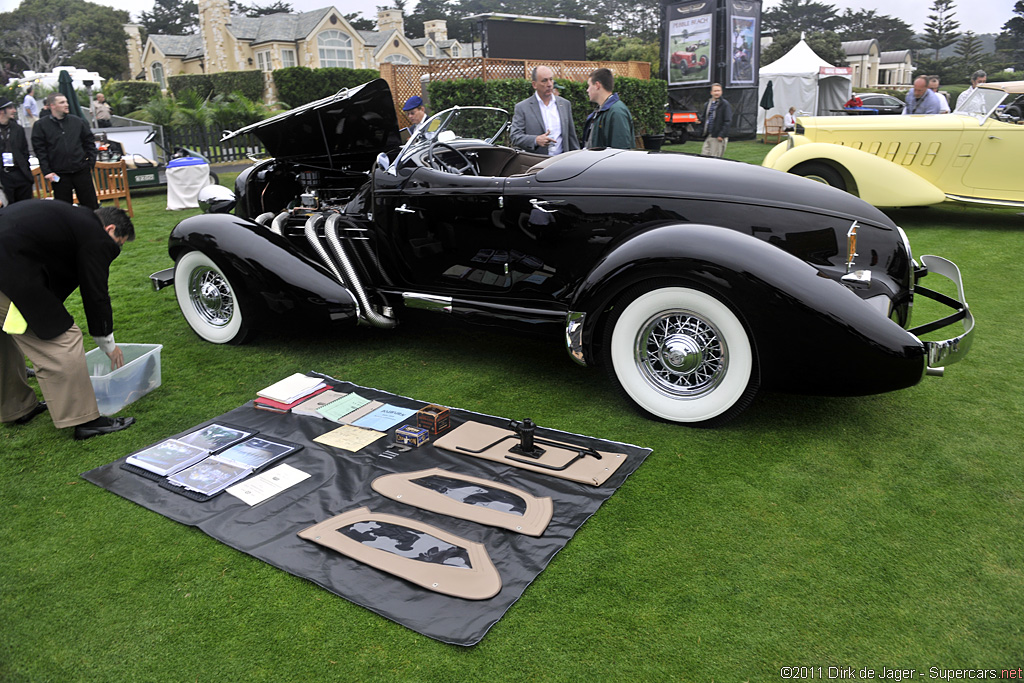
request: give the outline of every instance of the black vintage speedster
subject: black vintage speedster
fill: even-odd
[[[967,353],[973,325],[955,264],[932,255],[915,262],[905,233],[880,211],[853,196],[798,177],[742,163],[674,154],[599,148],[544,157],[496,144],[508,123],[508,113],[492,108],[457,108],[434,115],[403,145],[387,83],[377,80],[235,132],[254,131],[273,158],[258,162],[237,177],[235,196],[223,187],[202,198],[213,212],[179,222],[170,236],[169,253],[177,265],[152,277],[157,288],[173,283],[182,314],[200,337],[214,343],[241,343],[254,328],[343,323],[392,328],[408,309],[426,309],[480,323],[555,333],[579,365],[604,365],[627,398],[647,414],[670,421],[706,426],[723,423],[749,405],[759,388],[830,395],[877,393],[911,386]],[[955,312],[925,328],[908,329],[914,292],[938,298]],[[959,301],[916,285],[929,271],[955,280]],[[957,322],[959,336],[939,342],[921,341],[917,335]]]

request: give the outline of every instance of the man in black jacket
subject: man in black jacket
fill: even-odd
[[[80,205],[95,209],[99,207],[91,172],[96,160],[95,137],[84,120],[69,113],[67,98],[59,93],[53,93],[44,100],[50,107],[51,116],[42,118],[33,126],[32,144],[43,174],[52,184],[55,199],[72,203],[72,192],[76,192]]]
[[[15,104],[5,97],[0,97],[0,152],[2,159],[0,166],[0,184],[9,203],[32,198],[32,179],[27,141],[24,130],[13,118],[16,110]]]
[[[732,109],[730,103],[722,96],[723,88],[719,83],[713,83],[710,89],[711,98],[707,103],[703,123],[703,136],[705,140],[700,155],[720,158],[724,155],[728,142],[728,138],[732,115]]]
[[[91,336],[111,360],[112,369],[124,365],[122,350],[114,344],[112,310],[107,286],[109,267],[125,242],[134,240],[134,227],[124,210],[106,207],[93,211],[56,201],[28,200],[0,209],[0,319],[6,322],[0,334],[0,421],[23,425],[48,408],[56,428],[75,427],[74,439],[82,439],[123,429],[135,422],[133,418],[101,418],[85,360],[82,333],[62,303],[76,288],[80,290]],[[46,403],[40,403],[26,380],[25,355],[32,361]],[[11,314],[12,302],[23,321]]]

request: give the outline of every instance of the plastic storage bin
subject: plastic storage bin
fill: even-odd
[[[123,408],[161,385],[161,361],[160,357],[162,344],[118,344],[124,354],[125,365],[112,372],[109,358],[99,347],[86,353],[86,360],[100,413],[104,415],[114,415]]]

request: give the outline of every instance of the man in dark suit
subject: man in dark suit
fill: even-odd
[[[106,207],[93,211],[58,201],[28,200],[0,209],[0,318],[4,323],[0,336],[0,421],[23,425],[48,408],[56,428],[74,427],[74,438],[79,440],[124,429],[133,423],[135,419],[100,417],[85,358],[81,332],[62,302],[76,289],[80,289],[90,333],[100,348],[110,357],[112,369],[124,365],[123,353],[113,340],[113,318],[107,284],[110,264],[118,255],[123,244],[134,239],[134,227],[124,210]],[[46,403],[40,403],[26,380],[25,355],[32,361]]]
[[[511,141],[513,146],[530,152],[553,155],[568,151],[580,149],[572,115],[571,105],[569,101],[554,94],[554,77],[552,69],[545,66],[538,66],[533,69],[531,78],[535,94],[515,105],[511,128]]]
[[[0,97],[0,153],[2,157],[0,164],[0,184],[9,204],[19,201],[32,198],[32,175],[28,159],[29,155],[27,140],[23,128],[13,119],[17,106],[6,97]]]
[[[97,155],[94,136],[84,119],[70,114],[67,98],[57,92],[47,96],[45,101],[50,107],[50,116],[41,118],[32,128],[32,146],[38,158],[43,175],[52,183],[54,198],[68,203],[72,203],[72,192],[76,193],[80,204],[92,209],[98,208],[99,204],[92,178],[92,171]]]

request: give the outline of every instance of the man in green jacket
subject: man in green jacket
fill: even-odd
[[[628,108],[614,91],[614,76],[608,68],[601,68],[594,71],[588,78],[588,96],[591,101],[598,105],[598,109],[588,116],[584,131],[584,147],[589,148],[609,147],[627,149],[633,148],[635,135],[632,117]]]

